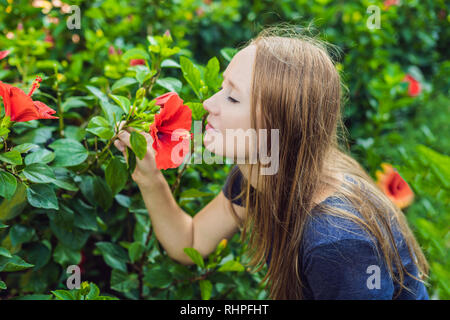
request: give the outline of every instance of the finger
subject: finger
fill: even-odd
[[[131,148],[130,138],[130,134],[129,132],[125,130],[121,130],[118,135],[118,139],[126,146],[130,147]]]
[[[120,151],[123,153],[125,150],[125,145],[119,140],[115,140],[114,143],[115,147]]]
[[[146,132],[141,132],[142,136],[143,134],[146,139],[147,143],[148,144],[152,145],[154,140],[151,134],[150,134]]]
[[[120,121],[118,127],[118,132],[120,132],[125,124],[127,122],[124,120],[122,121]]]

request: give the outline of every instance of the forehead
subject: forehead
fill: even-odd
[[[223,74],[228,79],[230,79],[239,86],[245,87],[249,90],[251,78],[253,71],[253,65],[256,53],[256,45],[251,45],[237,52],[226,69]]]

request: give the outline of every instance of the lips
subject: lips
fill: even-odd
[[[208,123],[205,128],[207,130],[213,130],[217,131],[215,128]]]
[[[215,129],[213,125],[212,126],[208,119],[207,120],[208,122],[205,128],[205,130],[209,130],[209,129],[217,131],[219,130]]]

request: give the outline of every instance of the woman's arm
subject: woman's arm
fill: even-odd
[[[171,258],[187,265],[194,263],[182,250],[187,247],[192,247],[198,250],[203,257],[207,257],[216,247],[223,238],[230,238],[238,229],[238,225],[232,216],[228,201],[221,192],[199,212],[193,217],[182,210],[178,205],[163,174],[156,166],[152,144],[153,140],[149,134],[143,133],[147,141],[147,152],[143,160],[136,158],[136,168],[132,175],[133,179],[138,185],[150,217],[153,229],[158,240]],[[114,144],[120,151],[125,152],[125,145],[130,147],[130,133],[122,130]],[[244,209],[233,204],[238,214],[242,217]]]

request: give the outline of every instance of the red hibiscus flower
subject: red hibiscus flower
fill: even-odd
[[[178,104],[183,102],[183,101],[178,95],[176,92],[169,92],[167,93],[157,97],[156,99],[156,103],[155,104],[160,106],[163,107],[172,96],[175,96],[176,102]]]
[[[404,82],[408,82],[409,83],[408,88],[408,95],[412,97],[419,95],[421,91],[421,87],[420,82],[419,82],[409,74],[407,74],[403,79],[402,81]]]
[[[11,118],[11,121],[20,122],[41,119],[55,119],[59,118],[51,115],[57,112],[40,101],[32,101],[31,96],[35,89],[39,87],[39,83],[43,80],[39,77],[37,77],[33,84],[31,89],[28,95],[20,89],[4,83],[0,80],[0,96],[2,96],[5,109],[5,114]]]
[[[133,59],[131,60],[130,61],[130,66],[143,65],[145,65],[145,60],[143,59]]]
[[[155,158],[158,169],[164,169],[175,168],[181,165],[185,157],[190,152],[190,140],[193,135],[189,133],[192,123],[192,112],[190,108],[183,104],[183,100],[174,92],[170,92],[156,98],[156,104],[161,106],[160,112],[155,115],[154,123],[150,125],[150,133],[153,139],[153,147],[156,152]]]
[[[376,170],[377,184],[386,195],[401,209],[406,207],[410,205],[414,198],[414,194],[409,186],[403,179],[397,171],[397,170],[387,163],[382,163],[381,166],[383,168],[383,172]]]
[[[8,56],[10,52],[11,51],[6,50],[4,51],[0,51],[0,60],[1,60]]]
[[[387,9],[391,6],[397,6],[401,3],[400,2],[399,0],[385,0],[383,4],[384,4],[385,9]]]

